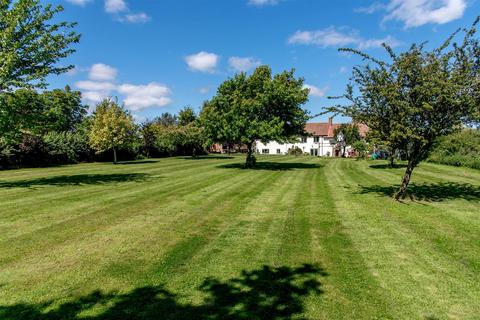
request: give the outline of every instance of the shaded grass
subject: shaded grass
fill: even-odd
[[[258,170],[242,169],[244,157],[207,157],[191,161],[184,158],[170,158],[131,162],[124,165],[92,164],[0,172],[0,319],[332,319],[393,319],[448,318],[475,319],[480,312],[477,302],[480,292],[480,219],[478,212],[480,172],[424,163],[414,172],[412,193],[415,201],[393,202],[389,194],[400,180],[404,168],[389,169],[381,162],[306,157],[260,156]]]
[[[148,174],[138,173],[134,173],[130,174],[93,174],[71,175],[58,176],[28,180],[21,180],[5,182],[0,182],[0,188],[27,188],[35,186],[63,186],[72,185],[76,186],[84,184],[106,184],[111,183],[136,182],[144,181],[148,178]]]
[[[409,185],[408,192],[404,198],[408,197],[412,200],[435,201],[444,201],[454,199],[463,199],[469,201],[480,201],[480,186],[476,186],[468,183],[442,182],[441,183],[425,184],[413,184]],[[400,185],[393,186],[377,185],[361,187],[360,193],[375,193],[386,196],[392,197],[399,189]]]

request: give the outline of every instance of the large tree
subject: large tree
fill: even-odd
[[[69,65],[59,66],[58,62],[75,51],[70,47],[72,43],[77,43],[81,37],[73,29],[76,23],[57,22],[56,14],[64,9],[60,6],[42,5],[39,0],[0,0],[0,93],[16,88],[46,87],[45,78],[51,74],[59,74],[67,71],[73,67]]]
[[[257,139],[265,142],[273,140],[280,141],[286,141],[304,133],[304,127],[308,117],[307,112],[300,107],[308,100],[309,90],[303,88],[304,79],[294,77],[294,71],[286,71],[272,76],[271,69],[267,66],[260,66],[249,77],[244,73],[238,74],[221,84],[215,97],[211,100],[205,103],[201,113],[201,121],[207,136],[211,141],[241,143],[246,145],[248,150],[246,166],[250,167],[255,165],[254,144]]]
[[[115,165],[117,162],[117,152],[119,149],[127,147],[133,143],[136,137],[136,126],[132,117],[128,111],[127,111],[115,101],[110,99],[105,99],[96,107],[89,135],[90,143],[93,149],[94,149],[98,152],[104,152],[109,150],[113,150],[113,158]]]
[[[368,62],[367,65],[355,67],[352,76],[352,83],[348,85],[345,96],[352,104],[330,108],[330,111],[339,112],[352,117],[356,122],[368,125],[373,136],[380,139],[393,149],[400,149],[405,151],[408,162],[401,186],[395,195],[397,201],[405,195],[414,168],[423,160],[427,158],[436,139],[460,129],[464,123],[477,120],[480,98],[480,55],[479,42],[475,35],[478,18],[471,29],[463,30],[465,35],[460,42],[455,42],[458,32],[449,37],[441,46],[432,50],[428,50],[425,43],[412,45],[409,50],[396,55],[390,46],[383,44],[390,58],[388,62],[379,60],[357,50],[351,49],[340,49],[359,55]]]

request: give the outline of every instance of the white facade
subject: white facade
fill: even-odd
[[[335,151],[336,140],[332,137],[318,136],[311,136],[307,137],[299,138],[299,142],[295,143],[288,143],[284,144],[274,141],[264,144],[260,141],[256,141],[256,152],[259,154],[269,154],[271,155],[280,154],[284,155],[287,154],[289,149],[297,147],[301,149],[305,153],[315,156],[336,156]]]

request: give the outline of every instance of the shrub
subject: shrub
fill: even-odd
[[[461,131],[441,138],[436,141],[434,148],[428,159],[431,162],[455,166],[463,166],[478,169],[480,169],[480,130],[476,129],[466,129]]]
[[[88,137],[76,132],[49,132],[43,137],[49,157],[49,163],[75,163],[86,159],[90,153],[90,150],[88,142]]]
[[[289,148],[287,153],[290,155],[294,155],[297,156],[302,155],[304,154],[302,150],[298,147],[291,147],[293,148]]]

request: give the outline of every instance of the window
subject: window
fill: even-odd
[[[262,149],[262,154],[269,154],[269,149]]]
[[[314,138],[314,142],[318,143],[319,141],[319,136],[315,136]]]
[[[277,154],[281,154],[281,150],[279,149],[277,149]]]
[[[307,141],[307,137],[301,137],[301,141],[302,143],[306,143]]]

